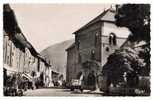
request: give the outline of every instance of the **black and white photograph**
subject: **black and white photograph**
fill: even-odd
[[[151,31],[150,27],[151,17],[151,4],[147,3],[136,4],[132,3],[110,4],[112,3],[105,4],[101,3],[93,4],[87,4],[83,3],[77,4],[64,4],[48,3],[44,4],[38,3],[3,3],[3,27],[2,31],[3,37],[3,97],[17,97],[15,96],[23,97],[39,96],[60,97],[111,97],[122,96],[127,97],[131,96],[140,97],[147,97],[151,95],[151,74],[150,76],[151,68],[150,52],[151,50],[150,43],[151,45]]]

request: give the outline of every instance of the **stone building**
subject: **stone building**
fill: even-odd
[[[70,47],[66,49],[67,53],[67,61],[66,76],[66,81],[69,82],[72,80],[70,79],[76,79],[77,78],[77,74],[78,74],[81,68],[78,67],[81,67],[77,64],[79,64],[78,58],[77,49],[75,45],[75,43],[73,43]]]
[[[75,36],[75,43],[74,43],[68,48],[67,49],[67,82],[69,82],[73,79],[75,79],[79,77],[79,73],[83,72],[84,76],[85,87],[91,84],[88,82],[92,81],[89,79],[90,74],[94,74],[95,77],[99,74],[101,70],[103,65],[106,63],[107,59],[108,56],[117,49],[125,42],[127,37],[121,37],[117,35],[120,34],[129,34],[129,31],[123,28],[119,28],[115,25],[114,21],[115,23],[114,15],[115,17],[115,9],[114,11],[111,7],[110,9],[106,10],[98,16],[92,20],[84,26],[72,34],[76,35]]]

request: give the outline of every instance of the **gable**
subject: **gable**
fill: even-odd
[[[100,19],[103,21],[108,21],[115,22],[115,11],[110,10]]]
[[[88,27],[93,24],[98,22],[101,21],[114,22],[115,20],[114,15],[115,17],[115,11],[112,11],[112,9],[108,9],[104,11],[99,15],[92,20],[88,23],[73,33],[74,34],[75,34],[83,29]]]

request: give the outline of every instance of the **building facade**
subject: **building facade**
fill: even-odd
[[[127,34],[130,31],[123,29],[119,28],[115,25],[114,21],[115,21],[114,17],[115,15],[115,11],[111,9],[107,9],[109,10],[106,10],[101,14],[95,18],[87,24],[72,34],[76,35],[75,36],[75,43],[67,49],[67,82],[70,82],[72,79],[77,78],[78,78],[79,73],[83,72],[85,85],[86,86],[93,84],[93,85],[96,83],[90,83],[90,76],[96,77],[100,72],[102,68],[102,66],[106,63],[107,59],[108,56],[117,49],[126,41],[126,37],[124,37],[124,38],[117,35],[119,33]]]
[[[14,12],[13,11],[7,3],[5,6],[4,4],[3,17],[4,21],[3,26],[4,26],[3,31],[3,60],[4,78],[4,86],[6,86],[8,77],[11,77],[15,75],[18,75],[22,77],[24,76],[26,78],[30,81],[36,78],[45,84],[45,78],[50,75],[49,80],[51,80],[51,76],[50,73],[46,73],[46,71],[51,70],[51,66],[44,58],[40,57],[39,53],[38,53],[32,45],[28,42],[26,38],[23,34],[17,23]],[[49,86],[48,84],[47,86]],[[45,74],[42,74],[43,73]]]
[[[76,65],[79,64],[78,61],[78,54],[77,49],[75,45],[75,43],[73,43],[70,47],[66,49],[67,53],[67,61],[66,76],[66,81],[69,82],[72,80],[70,79],[76,79],[77,78],[77,74],[80,73],[77,71],[81,71],[79,70],[81,69],[76,67],[80,67]]]

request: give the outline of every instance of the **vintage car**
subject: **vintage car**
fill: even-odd
[[[81,83],[83,83],[78,79],[72,79],[70,88],[72,92],[73,91],[76,89],[78,89],[82,92],[83,92],[83,88]]]

